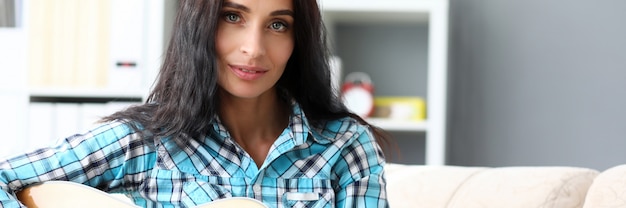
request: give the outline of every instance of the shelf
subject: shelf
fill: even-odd
[[[324,12],[332,12],[336,11],[343,12],[386,12],[390,13],[397,12],[412,12],[429,13],[433,7],[438,3],[440,3],[440,0],[418,0],[420,1],[412,0],[321,0],[320,5]]]
[[[388,131],[402,131],[419,132],[423,132],[427,131],[428,126],[426,121],[422,121],[400,120],[396,120],[380,118],[367,118],[366,120],[372,124]]]
[[[449,4],[448,0],[318,0],[327,30],[329,42],[333,47],[333,53],[342,58],[343,72],[363,71],[377,76],[375,85],[384,87],[377,88],[378,95],[409,96],[421,96],[426,97],[428,121],[412,121],[371,118],[365,119],[370,123],[390,132],[397,133],[401,137],[411,137],[415,134],[425,134],[425,153],[424,164],[429,165],[444,165],[446,160],[446,126],[448,42],[448,12]],[[411,77],[409,81],[399,81],[392,75],[386,74],[394,72],[404,77]],[[394,40],[386,40],[382,48],[379,37],[390,37]],[[380,68],[389,69],[380,75]],[[376,64],[368,63],[368,60],[376,60]],[[395,88],[397,83],[405,83],[398,86],[401,90]],[[416,46],[403,47],[412,44]]]
[[[51,97],[74,98],[110,98],[133,99],[140,99],[145,96],[145,92],[137,90],[120,90],[98,89],[77,89],[55,88],[50,89],[46,88],[47,89],[29,89],[29,97]]]
[[[411,0],[322,0],[320,4],[325,16],[332,19],[335,22],[366,23],[379,22],[392,22],[396,23],[409,22],[428,22],[431,11],[438,1],[434,0],[423,0],[419,1]]]

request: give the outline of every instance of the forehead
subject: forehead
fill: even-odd
[[[234,5],[246,7],[250,12],[261,12],[265,11],[288,10],[293,10],[293,0],[224,0],[224,7],[230,7]]]

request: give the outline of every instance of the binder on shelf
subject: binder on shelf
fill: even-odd
[[[27,78],[24,72],[26,66],[25,63],[27,53],[26,44],[26,39],[22,30],[18,29],[0,29],[0,52],[0,96],[3,92],[17,92],[27,86],[26,85]]]
[[[82,133],[86,133],[87,131],[91,130],[97,126],[97,121],[98,121],[105,116],[107,116],[107,112],[105,110],[107,105],[104,103],[84,103],[80,105],[80,112],[79,125],[78,132]]]
[[[2,119],[0,119],[0,131],[3,132],[0,141],[2,143],[0,146],[0,157],[3,157],[19,153],[24,147],[24,134],[26,129],[24,127],[28,120],[26,113],[27,107],[19,94],[4,93],[2,89],[0,89],[0,100],[2,101],[0,104],[0,115]]]
[[[40,0],[29,2],[28,11],[28,23],[29,27],[28,36],[28,68],[29,82],[30,86],[49,86],[50,82],[49,69],[51,65],[50,60],[50,52],[51,48],[50,44],[54,39],[51,34],[52,13],[53,3],[52,1]]]
[[[106,0],[88,1],[78,0],[78,15],[80,18],[76,20],[77,33],[80,34],[77,38],[77,42],[81,46],[77,48],[76,59],[77,67],[75,85],[81,87],[98,88],[102,88],[106,87],[108,80],[107,74],[108,68],[107,64],[110,59],[110,37],[111,8],[110,3]]]
[[[33,102],[29,104],[28,131],[28,139],[26,146],[28,150],[32,150],[36,148],[45,147],[49,146],[60,140],[76,134],[83,134],[100,125],[97,121],[104,117],[124,109],[132,105],[141,104],[138,102],[118,102],[96,103],[65,103],[43,102]]]
[[[101,103],[84,103],[80,104],[80,108],[78,117],[79,125],[77,133],[85,133],[90,130],[91,130],[99,125],[98,121],[104,117],[125,109],[131,106],[131,105],[140,104],[139,102],[123,102],[111,101],[113,102]]]
[[[52,126],[55,128],[55,133],[54,138],[52,138],[53,141],[66,138],[78,133],[79,133],[79,116],[80,118],[79,112],[79,108],[80,104],[76,103],[55,103],[54,106],[54,118]]]
[[[50,141],[54,140],[55,135],[55,129],[53,125],[55,120],[54,115],[54,103],[34,102],[36,103],[30,103],[28,111],[29,111],[28,124],[28,139],[25,145],[25,150],[33,150],[37,148],[46,146],[50,144]]]
[[[31,87],[38,88],[82,89],[125,90],[141,88],[143,73],[143,62],[145,9],[144,0],[66,0],[60,1],[34,0],[28,3],[29,37],[29,83]]]
[[[109,80],[108,87],[112,89],[124,90],[141,88],[144,65],[142,61],[144,41],[144,18],[145,8],[143,0],[111,0],[112,11],[115,11],[111,18],[111,42],[110,55],[111,59],[109,65]]]
[[[29,2],[29,61],[29,81],[31,87],[59,87],[63,88],[82,87],[97,87],[102,85],[100,80],[104,77],[101,73],[89,73],[93,71],[106,71],[105,61],[97,60],[108,60],[108,54],[101,53],[110,45],[103,39],[108,39],[108,17],[110,11],[106,10],[107,1],[103,0],[90,1],[74,0],[52,1],[36,0]],[[103,22],[101,19],[107,20]]]
[[[129,107],[133,105],[142,104],[139,102],[108,102],[106,105],[105,109],[106,115],[109,115],[119,111],[124,110]]]

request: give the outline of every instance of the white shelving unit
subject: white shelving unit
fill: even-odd
[[[26,131],[25,126],[27,121],[24,115],[27,110],[28,99],[25,88],[26,84],[26,75],[19,69],[23,68],[25,55],[25,47],[23,47],[25,40],[23,34],[23,28],[18,27],[16,28],[0,28],[0,108],[0,131],[5,133],[0,141],[3,145],[0,145],[0,156],[13,153],[15,149],[23,148],[21,141],[25,136]]]
[[[63,12],[74,13],[68,16],[76,18],[90,18],[91,25],[97,24],[90,28],[100,32],[104,32],[109,46],[107,52],[110,59],[105,62],[108,66],[105,73],[98,77],[99,80],[108,80],[106,85],[65,84],[58,85],[58,81],[50,84],[32,83],[26,83],[26,91],[29,97],[47,97],[52,98],[57,97],[78,98],[127,98],[142,99],[146,97],[151,83],[158,69],[163,48],[163,0],[148,1],[142,0],[111,0],[103,3],[110,9],[99,10],[98,8],[105,5],[90,2],[90,6],[78,7],[78,1],[69,1],[63,5],[75,10],[69,9]],[[24,1],[22,11],[24,21],[23,36],[28,37],[38,36],[32,34],[40,31],[31,27],[29,18],[37,15],[32,13],[41,9],[45,10],[55,8],[36,8],[33,2]],[[30,77],[32,72],[28,62],[30,53],[26,53],[26,61],[24,65],[25,77]],[[135,66],[125,68],[116,66],[117,61],[131,61]],[[76,14],[105,13],[110,11],[109,15],[80,17]],[[81,35],[96,41],[102,41],[92,34],[81,31]],[[53,12],[48,18],[63,18],[69,15],[60,15]],[[26,42],[26,50],[36,48],[28,45],[37,43]],[[81,45],[76,46],[80,47],[95,47],[78,41]],[[57,6],[53,4],[37,3],[37,6]],[[78,56],[81,51],[77,51],[70,54]],[[103,18],[110,18],[105,21],[99,20]],[[84,25],[75,24],[76,28]],[[73,27],[66,29],[77,30]],[[156,34],[152,31],[161,31]],[[77,71],[84,70],[78,67]],[[53,34],[59,32],[52,30]],[[47,75],[56,73],[47,73]]]
[[[442,0],[319,0],[329,34],[331,39],[336,36],[336,26],[349,24],[362,25],[387,23],[398,24],[396,23],[407,24],[424,25],[428,28],[427,63],[427,83],[425,83],[427,90],[427,121],[422,122],[410,121],[400,121],[370,118],[369,121],[378,126],[389,131],[416,132],[426,132],[425,165],[444,165],[446,160],[446,130],[447,72],[448,24],[448,0]],[[377,85],[392,85],[398,83],[377,83]],[[406,83],[407,87],[411,87],[411,83]],[[390,66],[389,73],[393,72]]]
[[[147,93],[145,89],[137,89],[125,91],[118,90],[100,89],[80,89],[58,88],[47,89],[45,88],[33,88],[29,89],[28,93],[30,97],[56,97],[79,98],[117,98],[132,99],[143,98]]]
[[[402,131],[419,132],[423,132],[428,131],[428,125],[426,121],[412,121],[396,120],[380,118],[368,118],[367,121],[377,126],[387,130],[390,131]]]
[[[29,83],[29,51],[31,43],[29,38],[33,28],[30,24],[30,18],[33,6],[31,1],[21,1],[15,9],[21,24],[13,28],[0,28],[0,60],[0,107],[0,115],[3,119],[0,123],[0,131],[5,132],[5,137],[0,141],[4,144],[0,148],[0,157],[22,152],[32,148],[32,144],[43,145],[52,134],[40,133],[55,127],[47,126],[51,123],[73,123],[72,119],[73,113],[64,114],[57,116],[56,106],[72,106],[81,108],[74,112],[85,113],[87,109],[96,106],[101,110],[100,114],[112,109],[118,109],[131,103],[140,101],[146,98],[152,83],[158,72],[165,44],[167,27],[164,23],[169,11],[165,6],[171,6],[171,0],[112,0],[106,2],[112,5],[112,15],[131,14],[125,19],[120,21],[113,18],[111,22],[117,21],[118,25],[110,25],[118,28],[117,33],[111,35],[112,41],[111,45],[119,45],[123,56],[132,56],[136,58],[139,72],[130,77],[126,70],[116,74],[109,73],[109,85],[102,87],[46,86],[34,86]],[[41,106],[49,103],[45,110],[52,111],[55,118],[50,118],[48,112],[41,110]],[[126,29],[119,30],[120,26],[124,28],[132,28],[126,32],[134,34],[126,36],[122,34]],[[115,66],[113,60],[116,55],[112,53],[111,68]],[[45,125],[32,128],[33,122]],[[78,115],[80,120],[84,120],[88,115]],[[116,83],[111,83],[116,76],[120,76]],[[133,47],[122,41],[132,41]],[[78,128],[71,133],[80,133]],[[34,112],[42,115],[33,117]],[[51,139],[62,139],[57,136]]]

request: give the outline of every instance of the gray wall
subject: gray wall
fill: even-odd
[[[449,164],[476,166],[547,165],[566,165],[588,167],[602,170],[615,165],[626,163],[626,1],[617,0],[450,0],[450,94],[449,117]]]

